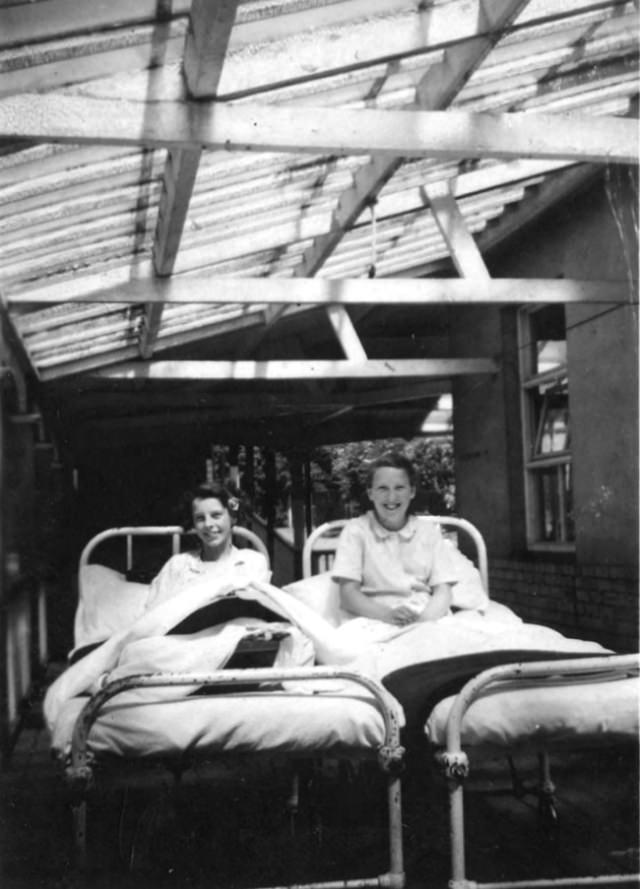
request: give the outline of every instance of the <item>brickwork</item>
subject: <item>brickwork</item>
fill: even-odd
[[[509,606],[526,621],[547,625],[569,636],[592,639],[618,652],[638,651],[638,578],[630,576],[623,566],[584,565],[580,566],[563,563],[518,561],[494,559],[490,567],[490,585],[492,598]]]

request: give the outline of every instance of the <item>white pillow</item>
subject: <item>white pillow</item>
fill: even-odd
[[[336,627],[344,620],[340,606],[339,588],[337,583],[333,580],[330,572],[323,572],[287,585],[282,588],[301,601],[307,606],[319,614],[332,625]]]
[[[75,650],[94,643],[103,641],[112,635],[130,626],[143,612],[149,589],[149,585],[127,581],[124,575],[108,567],[98,564],[83,565],[80,575],[80,597],[75,617],[74,630]]]
[[[485,611],[489,604],[489,598],[484,588],[480,573],[472,561],[465,556],[451,541],[447,540],[446,544],[450,549],[450,555],[454,569],[459,579],[452,587],[452,606],[459,609]]]

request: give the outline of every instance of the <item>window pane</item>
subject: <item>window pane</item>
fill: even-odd
[[[572,489],[571,464],[567,463],[547,468],[536,470],[535,475],[538,495],[539,539],[546,542],[566,542],[574,540],[573,506]]]
[[[536,375],[550,370],[556,367],[566,365],[567,358],[566,347],[566,334],[564,306],[551,305],[532,313],[531,318],[531,329],[533,352],[533,362],[532,373]]]
[[[543,456],[568,450],[570,446],[570,426],[568,398],[568,381],[566,377],[550,385],[538,387],[534,404],[534,408],[536,420],[536,437],[534,447],[534,456]]]

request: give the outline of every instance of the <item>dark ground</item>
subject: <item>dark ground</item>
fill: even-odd
[[[372,876],[387,871],[386,806],[383,783],[374,764],[368,763],[358,769],[332,761],[306,775],[294,840],[285,804],[291,784],[284,764],[245,763],[243,769],[215,766],[215,780],[196,781],[186,775],[178,787],[170,780],[125,791],[97,787],[88,822],[91,868],[82,875],[72,865],[71,813],[58,769],[49,756],[46,733],[35,726],[22,731],[8,766],[0,776],[0,885],[5,889],[144,889],[267,886]],[[638,768],[635,750],[602,750],[553,757],[553,775],[557,788],[557,823],[553,829],[539,820],[535,797],[514,798],[507,762],[502,758],[471,766],[473,779],[466,794],[468,879],[491,881],[633,872],[638,869]],[[406,773],[403,790],[404,842],[408,889],[445,889],[449,876],[447,807],[444,783],[423,765]],[[519,757],[518,764],[528,784],[535,779],[536,757]]]

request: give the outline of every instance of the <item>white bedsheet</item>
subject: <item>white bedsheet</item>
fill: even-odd
[[[531,681],[514,686],[489,689],[473,702],[463,718],[461,729],[461,740],[463,748],[500,749],[508,748],[514,750],[523,745],[545,747],[612,744],[624,741],[636,742],[639,734],[639,718],[640,684],[637,677],[604,681],[578,680],[571,683]],[[425,724],[425,734],[434,745],[445,746],[447,721],[454,699],[450,697],[438,703]]]
[[[282,693],[189,698],[176,687],[125,692],[107,704],[92,730],[89,742],[93,750],[135,756],[201,749],[228,751],[335,749],[377,747],[383,739],[383,720],[365,690],[340,683],[324,683],[312,693],[307,685],[288,684]],[[252,598],[271,608],[297,628],[279,656],[278,666],[291,666],[316,662],[329,665],[344,665],[376,680],[408,665],[471,653],[525,649],[564,653],[607,654],[598,643],[566,637],[546,627],[524,623],[504,606],[491,605],[485,614],[466,610],[435,621],[401,628],[357,617],[336,627],[294,596],[265,583],[236,590],[238,596]],[[57,752],[68,751],[74,722],[89,695],[108,681],[125,675],[166,670],[207,672],[223,666],[248,628],[241,621],[188,637],[165,636],[168,630],[193,611],[229,593],[229,587],[213,589],[205,584],[152,610],[68,669],[50,688],[45,699],[45,715]],[[629,681],[614,690],[614,683],[584,685],[578,694],[573,686],[542,695],[538,687],[510,692],[510,697],[489,693],[471,708],[467,741],[511,744],[531,733],[564,734],[608,733],[637,731],[637,707],[631,707],[632,687],[637,694],[637,684]],[[441,743],[450,700],[438,704],[426,728],[431,740]],[[603,714],[599,724],[593,708]]]
[[[155,701],[145,689],[123,693],[108,703],[90,732],[90,748],[96,754],[109,753],[133,758],[179,754],[200,751],[223,753],[267,752],[308,753],[312,751],[344,752],[350,750],[377,749],[385,739],[383,718],[368,695],[355,685],[351,690],[343,686],[343,692],[322,691],[318,694],[292,690],[265,693],[257,692],[240,696],[228,695],[184,698],[182,694],[175,692],[176,701]],[[53,740],[53,750],[65,752],[76,719],[87,698],[73,698],[60,711]]]
[[[69,748],[74,719],[88,698],[109,681],[140,673],[175,672],[209,672],[223,667],[241,639],[260,625],[261,621],[236,621],[190,636],[167,636],[168,631],[191,613],[231,593],[231,586],[213,587],[205,581],[192,587],[188,596],[177,597],[144,614],[127,629],[117,633],[66,670],[48,689],[44,703],[44,713],[55,751],[66,752]],[[132,749],[146,743],[146,752],[153,747],[142,725],[153,718],[159,727],[167,722],[164,741],[161,732],[156,744],[168,750],[195,743],[201,746],[210,742],[217,729],[209,711],[219,709],[233,710],[221,731],[233,737],[243,732],[247,744],[265,748],[269,735],[263,719],[250,719],[245,725],[240,717],[244,706],[227,694],[219,701],[194,698],[175,710],[148,709],[141,724],[132,703],[144,701],[150,706],[185,697],[184,691],[157,687],[120,694],[96,724],[90,743],[105,729],[116,749]],[[362,651],[302,603],[270,584],[253,585],[232,590],[237,596],[257,601],[279,614],[294,627],[289,639],[280,646],[274,667],[306,666],[314,660],[326,665],[345,665],[370,677],[377,673],[368,651]],[[290,713],[291,699],[283,697],[280,707],[282,726],[272,730],[274,749],[299,744],[299,739],[314,733],[327,739],[336,737],[330,714],[343,704],[345,690],[355,688],[344,681],[323,681],[307,692],[307,683],[287,683],[288,693],[316,698],[320,689],[333,704],[324,704],[316,719],[307,718],[306,733]],[[370,698],[363,702],[362,718],[343,720],[346,743],[360,745],[372,737],[380,744],[382,721]],[[367,693],[357,686],[356,699],[367,699]],[[402,721],[401,709],[388,697]]]

